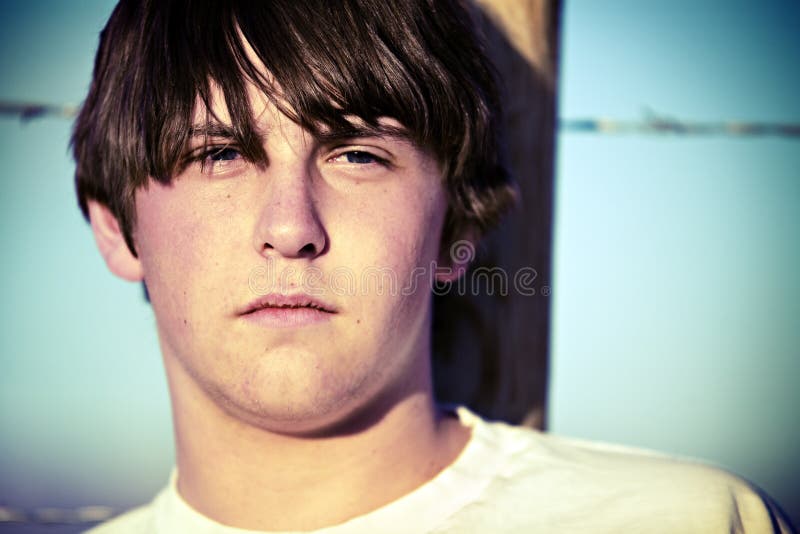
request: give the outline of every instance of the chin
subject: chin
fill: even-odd
[[[214,400],[231,415],[254,426],[271,432],[292,435],[308,435],[341,432],[343,428],[353,426],[376,401],[375,396],[383,382],[379,366],[349,363],[334,357],[323,358],[316,354],[293,350],[272,352],[267,358],[262,358],[241,374],[235,384],[217,385]]]

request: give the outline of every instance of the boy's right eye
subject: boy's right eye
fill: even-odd
[[[205,174],[223,174],[234,171],[239,168],[245,163],[244,158],[239,150],[229,145],[222,145],[218,146],[209,146],[197,152],[190,159],[199,164],[201,172]]]
[[[236,159],[241,156],[239,152],[233,148],[227,147],[223,147],[223,148],[212,151],[206,155],[207,159],[214,162],[223,161],[231,161]]]

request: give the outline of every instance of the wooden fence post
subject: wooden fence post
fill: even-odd
[[[477,281],[479,271],[494,292],[436,297],[434,327],[434,371],[437,396],[443,402],[465,403],[486,416],[541,428],[545,428],[550,321],[553,194],[557,96],[557,68],[561,1],[557,0],[474,0],[476,19],[486,38],[489,53],[500,75],[505,143],[509,167],[519,185],[520,203],[500,227],[481,243],[477,260],[468,276]],[[508,284],[505,296],[500,287],[497,268],[503,269]]]

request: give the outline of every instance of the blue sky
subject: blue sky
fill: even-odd
[[[714,461],[764,486],[800,519],[800,429],[796,422],[800,366],[800,143],[797,139],[578,134],[562,133],[559,138],[550,420],[554,432],[641,446]],[[562,64],[560,116],[639,119],[646,109],[685,120],[800,122],[800,2],[644,1],[566,1]]]

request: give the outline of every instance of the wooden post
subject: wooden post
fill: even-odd
[[[553,192],[556,120],[557,65],[561,0],[474,0],[476,19],[486,38],[489,54],[498,69],[504,110],[503,122],[508,164],[519,186],[520,202],[516,210],[481,245],[477,260],[468,275],[472,277],[482,269],[486,280],[500,280],[492,277],[501,267],[508,283],[506,295],[502,294],[499,282],[488,284],[495,292],[436,297],[434,328],[434,370],[437,398],[444,402],[464,403],[486,416],[541,428],[545,427],[550,322]]]

